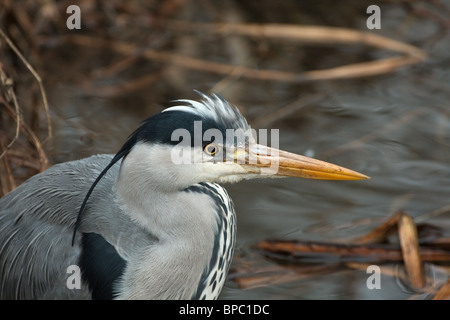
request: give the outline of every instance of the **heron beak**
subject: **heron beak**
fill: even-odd
[[[353,180],[370,179],[365,175],[349,169],[336,165],[315,159],[258,144],[249,146],[249,150],[237,149],[235,153],[235,159],[244,161],[245,163],[243,166],[248,173],[257,173],[263,175],[294,177],[298,177],[311,179],[334,180]]]

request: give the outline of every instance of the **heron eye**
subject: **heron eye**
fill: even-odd
[[[214,144],[209,144],[204,147],[205,154],[206,153],[211,156],[215,155],[218,151],[218,147]]]

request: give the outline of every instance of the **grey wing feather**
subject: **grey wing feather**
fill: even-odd
[[[79,289],[69,289],[66,284],[68,277],[67,268],[72,265],[77,265],[81,251],[80,236],[77,236],[74,246],[71,246],[72,234],[78,211],[87,191],[100,172],[112,159],[113,155],[101,155],[56,165],[28,180],[13,191],[0,199],[0,299],[83,299],[91,297],[86,285]],[[119,171],[120,163],[116,163],[103,178],[94,191],[86,207],[80,227],[78,232],[95,232],[100,234],[120,252],[131,252],[156,241],[153,237],[135,225],[123,214],[114,196],[113,187]]]

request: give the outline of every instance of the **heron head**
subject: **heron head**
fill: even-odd
[[[322,161],[280,150],[278,146],[278,132],[262,131],[266,136],[258,139],[272,142],[270,147],[257,141],[257,133],[249,125],[238,109],[232,106],[217,94],[209,96],[200,93],[202,101],[182,100],[175,101],[175,105],[148,119],[133,134],[123,148],[128,148],[122,164],[122,170],[126,170],[127,175],[134,172],[136,177],[141,177],[144,183],[146,176],[151,177],[151,182],[163,187],[181,189],[200,182],[235,182],[245,179],[268,177],[299,177],[312,179],[345,180],[367,179],[367,176],[345,168]]]

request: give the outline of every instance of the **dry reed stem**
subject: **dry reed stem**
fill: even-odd
[[[411,285],[416,289],[423,289],[426,285],[426,280],[423,267],[422,260],[420,256],[419,242],[418,240],[417,229],[413,220],[409,215],[403,212],[399,217],[398,222],[399,241],[401,246],[404,263]]]
[[[0,159],[0,175],[3,179],[0,179],[0,196],[1,196],[7,193],[11,190],[15,188],[16,186],[15,180],[7,157],[3,157],[1,158]],[[6,149],[6,137],[2,136],[0,138],[0,148],[5,149]]]
[[[398,221],[403,212],[398,211],[381,224],[373,229],[368,233],[358,238],[353,241],[354,243],[359,244],[380,243],[386,241],[387,237],[389,237],[395,230],[398,224]]]
[[[378,35],[373,33],[343,28],[332,27],[314,26],[285,25],[281,24],[241,24],[219,23],[196,23],[181,21],[170,21],[166,26],[179,32],[191,31],[224,35],[235,35],[268,39],[282,39],[291,41],[324,44],[360,44],[401,53],[405,55],[400,57],[388,58],[380,60],[353,64],[324,70],[308,71],[301,73],[297,81],[318,80],[342,78],[351,78],[363,76],[377,75],[390,72],[402,66],[417,63],[423,61],[426,56],[425,52],[414,46]]]
[[[39,171],[42,171],[48,168],[48,159],[43,148],[41,143],[39,139],[33,131],[25,122],[21,121],[19,127],[21,132],[25,133],[25,135],[32,145],[34,146],[35,150],[38,154],[38,156],[40,167]],[[11,117],[14,117],[16,111],[8,104],[4,104],[5,110],[9,113]],[[2,155],[6,155],[6,152],[3,152]]]
[[[22,117],[19,105],[18,104],[17,98],[14,91],[12,87],[13,84],[11,79],[6,75],[1,64],[0,65],[0,82],[3,86],[5,91],[6,99],[12,101],[14,108],[14,116],[16,124],[14,137],[12,139],[6,146],[3,151],[0,155],[1,160],[11,147],[12,147],[19,137],[20,133],[20,129],[22,121]],[[5,101],[0,95],[0,102],[4,104],[5,106],[9,105],[8,101]]]
[[[176,30],[180,32],[193,31],[225,35],[237,35],[251,37],[278,39],[284,39],[294,41],[327,44],[333,43],[354,44],[361,44],[402,53],[415,58],[416,62],[421,61],[426,57],[425,53],[420,49],[414,46],[378,35],[374,33],[343,28],[318,26],[275,24],[241,24],[219,23],[196,23],[172,20],[168,22],[167,27]]]
[[[47,136],[44,142],[52,137],[52,127],[50,119],[50,115],[47,97],[46,94],[41,77],[22,54],[18,48],[14,44],[10,38],[4,33],[2,29],[0,29],[0,35],[5,41],[11,50],[15,53],[30,72],[36,80],[39,86],[40,92],[42,97],[44,109],[46,115],[47,129]]]
[[[450,300],[450,279],[446,281],[446,282],[439,290],[433,298],[433,300]]]
[[[1,173],[3,177],[0,191],[2,196],[15,188],[17,184],[14,175],[12,163],[17,167],[26,167],[38,171],[42,171],[48,168],[48,159],[42,147],[42,143],[30,127],[25,122],[23,119],[22,111],[13,87],[13,81],[8,76],[3,65],[0,64],[0,83],[3,88],[3,96],[0,97],[0,102],[7,117],[11,118],[11,122],[6,117],[7,124],[14,123],[15,127],[14,137],[8,143],[5,136],[0,143],[1,151],[0,155]],[[45,111],[47,126],[47,135],[46,140],[52,137],[52,129],[47,98],[41,77],[35,70],[8,36],[0,28],[0,41],[4,40],[6,47],[12,51],[26,67],[38,84]],[[20,148],[25,150],[19,161],[17,157],[12,155],[15,149]],[[36,159],[29,160],[34,152],[37,152]],[[30,144],[21,144],[22,138]],[[17,148],[14,146],[19,145]]]
[[[331,44],[329,43],[362,44],[403,53],[403,56],[389,58],[373,61],[359,63],[321,70],[308,71],[299,73],[275,70],[259,70],[243,66],[237,66],[194,58],[168,52],[144,49],[143,56],[147,59],[176,65],[190,69],[252,79],[278,81],[296,83],[307,81],[311,81],[360,77],[378,75],[390,72],[402,66],[417,63],[424,60],[425,56],[424,52],[417,47],[370,33],[340,28],[306,26],[274,25],[222,24],[201,24],[173,21],[168,24],[168,28],[175,28],[179,31],[193,30],[211,33],[230,34],[245,36],[272,38],[282,38],[292,40]],[[141,50],[134,45],[119,41],[111,41],[95,37],[76,35],[65,38],[66,40],[79,45],[99,48],[104,47],[109,47],[122,54],[132,55]]]

